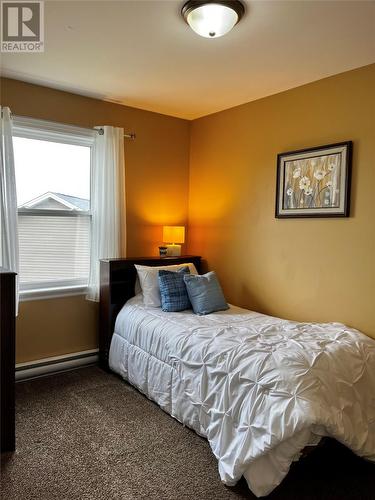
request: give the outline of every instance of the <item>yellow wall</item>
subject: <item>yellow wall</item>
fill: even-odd
[[[373,202],[375,181],[375,64],[212,115],[191,122],[7,79],[1,81],[1,102],[16,114],[88,127],[107,124],[123,127],[138,134],[136,141],[125,141],[128,256],[156,254],[163,224],[185,225],[187,221],[189,184],[189,128],[190,141],[189,252],[203,255],[210,268],[218,270],[228,301],[271,314],[303,321],[341,321],[358,328],[375,338],[375,206]],[[274,218],[276,155],[280,152],[347,140],[354,140],[352,215],[349,219],[300,219],[278,220]],[[46,301],[23,302],[20,307],[17,336],[17,361],[21,362],[97,347],[97,305],[77,296]]]
[[[96,303],[86,301],[84,296],[73,296],[64,298],[21,302],[17,322],[17,331],[16,340],[17,362],[25,362],[57,355],[82,351],[97,348],[98,307]]]
[[[191,136],[189,221],[189,252],[201,254],[207,261],[209,268],[217,270],[229,301],[273,315],[304,321],[341,321],[375,337],[375,65],[371,65],[196,120],[192,123]],[[276,155],[281,152],[338,142],[353,139],[354,145],[351,217],[339,219],[274,219],[276,177]]]
[[[76,95],[9,79],[1,79],[1,104],[9,106],[14,114],[86,127],[98,125],[110,125],[123,127],[127,131],[136,132],[136,141],[125,140],[127,228],[127,256],[157,255],[162,236],[161,225],[186,225],[188,208],[189,152],[189,121]],[[87,302],[81,296],[44,301],[23,302],[20,307],[17,335],[17,363],[97,347],[97,305]]]

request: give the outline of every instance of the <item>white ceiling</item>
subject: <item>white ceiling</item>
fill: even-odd
[[[45,1],[45,52],[41,54],[2,54],[2,72],[6,76],[179,117],[192,119],[269,95],[338,73],[375,62],[375,1],[246,0],[246,14],[239,24],[226,36],[216,39],[206,39],[198,36],[186,25],[180,15],[180,10],[184,2],[176,0],[96,1],[50,1]]]

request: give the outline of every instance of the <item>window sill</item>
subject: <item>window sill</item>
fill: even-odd
[[[57,298],[73,296],[83,295],[87,293],[87,285],[74,285],[76,286],[50,287],[26,290],[21,290],[19,295],[20,299],[20,302],[29,301]]]

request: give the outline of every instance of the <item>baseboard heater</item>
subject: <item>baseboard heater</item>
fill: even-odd
[[[44,376],[60,372],[74,369],[98,363],[99,358],[98,353],[98,349],[94,349],[47,358],[28,362],[16,364],[16,381],[25,380]]]

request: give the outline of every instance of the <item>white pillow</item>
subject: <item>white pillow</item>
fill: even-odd
[[[142,289],[144,305],[148,307],[161,307],[161,303],[160,290],[158,280],[158,270],[178,271],[182,267],[189,267],[190,273],[193,274],[198,274],[195,265],[192,263],[183,263],[183,264],[164,266],[149,266],[135,265],[137,272],[141,289]]]

